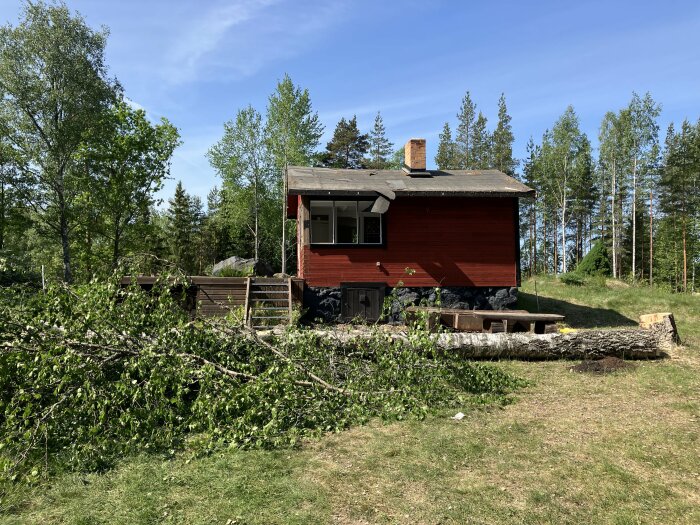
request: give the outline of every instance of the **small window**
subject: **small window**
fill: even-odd
[[[333,201],[311,200],[310,205],[310,225],[311,243],[318,244],[382,244],[382,214],[371,212],[374,201],[363,201],[343,200]]]
[[[382,242],[381,235],[381,214],[370,212],[375,202],[371,201],[359,201],[358,204],[360,236],[360,243],[367,244],[379,244]]]

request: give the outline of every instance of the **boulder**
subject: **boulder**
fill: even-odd
[[[212,270],[212,276],[220,276],[224,270],[232,270],[238,272],[252,271],[256,262],[255,259],[247,259],[236,256],[232,256],[215,264]]]
[[[268,277],[273,275],[274,271],[270,264],[265,261],[238,257],[239,256],[233,256],[215,264],[212,271],[212,276],[219,276],[226,270]]]

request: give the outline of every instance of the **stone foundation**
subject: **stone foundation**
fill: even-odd
[[[389,315],[386,321],[394,323],[401,321],[401,314],[406,306],[423,304],[428,305],[435,305],[439,297],[439,303],[442,307],[451,308],[487,310],[498,310],[514,308],[517,298],[517,287],[443,287],[438,290],[432,287],[403,287],[394,289],[386,287],[386,297],[393,297]],[[306,286],[304,290],[304,308],[307,312],[304,319],[310,322],[320,319],[324,322],[339,322],[341,314],[341,288],[326,288]]]

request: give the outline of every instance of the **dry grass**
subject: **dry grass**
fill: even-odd
[[[618,286],[594,290],[573,290],[548,281],[540,283],[539,294],[546,304],[564,304],[572,326],[614,326],[618,321],[628,325],[640,312],[674,310],[686,343],[665,360],[640,362],[637,368],[604,375],[570,373],[571,362],[503,362],[498,365],[532,381],[515,403],[500,409],[470,410],[461,422],[450,420],[451,413],[440,413],[426,420],[384,424],[379,422],[307,443],[298,451],[252,452],[231,451],[190,461],[183,457],[168,461],[152,457],[133,458],[106,475],[68,476],[24,494],[25,505],[15,514],[0,518],[0,523],[92,524],[111,523],[180,523],[184,524],[321,523],[361,524],[374,523],[573,524],[700,523],[700,321],[700,298],[671,296]]]
[[[507,366],[537,383],[522,394],[518,403],[496,411],[470,413],[467,419],[456,423],[445,416],[420,423],[406,423],[357,429],[342,435],[329,437],[311,446],[313,462],[303,478],[328,489],[335,523],[636,523],[641,522],[700,523],[700,500],[696,486],[700,485],[700,419],[698,399],[700,363],[695,350],[682,350],[665,362],[644,362],[635,370],[603,376],[570,373],[566,363],[511,363]]]

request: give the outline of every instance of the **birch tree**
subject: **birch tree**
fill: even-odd
[[[28,201],[38,216],[61,240],[64,281],[72,281],[71,256],[71,232],[74,226],[74,207],[76,198],[83,190],[86,183],[85,176],[76,169],[76,153],[82,142],[86,130],[90,129],[113,100],[120,86],[108,77],[104,58],[107,30],[93,31],[79,15],[71,13],[63,3],[48,5],[40,1],[25,3],[22,20],[16,28],[9,25],[0,28],[0,89],[5,95],[0,102],[0,110],[11,131],[10,139],[24,160],[22,178],[33,190]]]
[[[637,212],[638,190],[640,179],[646,177],[655,167],[658,154],[658,127],[657,120],[660,114],[660,107],[647,92],[643,99],[637,93],[633,93],[632,99],[627,109],[629,114],[627,135],[629,143],[629,151],[628,155],[631,160],[632,198],[632,236],[631,269],[632,278],[636,278],[637,272],[636,256],[637,252]]]
[[[224,123],[224,135],[220,141],[209,149],[208,158],[212,166],[223,180],[223,189],[226,197],[224,202],[230,208],[225,212],[234,218],[233,222],[248,229],[253,239],[253,256],[258,261],[260,256],[261,222],[264,208],[274,194],[274,168],[273,159],[267,145],[262,116],[251,105],[237,112],[236,119]],[[266,223],[264,235],[272,225]]]
[[[546,152],[550,157],[549,163],[553,171],[549,174],[550,182],[549,186],[553,193],[553,197],[557,207],[560,233],[561,261],[562,272],[567,273],[567,228],[570,216],[569,206],[572,195],[585,176],[585,172],[590,163],[590,150],[587,146],[588,142],[585,136],[579,129],[579,120],[572,106],[569,106],[563,115],[558,119],[553,128]]]
[[[286,172],[288,164],[305,165],[311,164],[314,152],[318,145],[323,132],[323,127],[319,120],[317,113],[313,110],[308,90],[295,86],[288,74],[278,83],[275,92],[268,98],[267,115],[265,130],[267,143],[271,153],[276,172],[282,174],[281,181],[282,214],[281,257],[282,272],[286,273],[287,252],[286,243],[286,229],[287,219],[286,215],[287,189]]]

